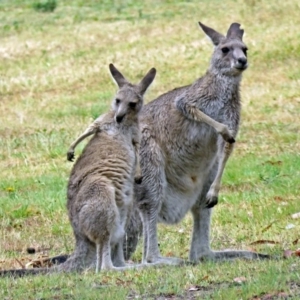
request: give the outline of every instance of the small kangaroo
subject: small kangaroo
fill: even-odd
[[[140,160],[143,177],[141,185],[135,185],[137,200],[143,224],[144,245],[143,258],[143,263],[154,263],[177,264],[181,262],[179,258],[162,257],[158,248],[157,229],[157,222],[172,224],[180,222],[187,212],[191,211],[193,218],[193,229],[189,261],[196,262],[204,258],[215,259],[226,259],[240,257],[252,259],[269,257],[270,256],[248,251],[212,251],[210,247],[210,227],[212,207],[217,204],[221,178],[227,161],[233,149],[233,143],[238,131],[240,119],[240,85],[243,71],[247,69],[247,48],[242,39],[244,30],[240,29],[240,24],[236,23],[231,24],[225,36],[211,28],[199,22],[200,27],[211,40],[215,47],[208,70],[205,75],[190,85],[178,88],[166,93],[144,106],[141,112],[141,133]],[[135,244],[132,234],[138,235],[133,228],[127,228],[131,236],[130,243]],[[129,244],[127,248],[132,251],[134,247]]]
[[[69,214],[69,219],[72,226],[76,242],[74,253],[62,264],[49,269],[37,269],[5,270],[0,272],[0,276],[23,276],[29,274],[51,273],[62,271],[78,271],[96,267],[96,272],[105,269],[123,269],[131,267],[125,265],[123,250],[123,241],[125,233],[125,228],[129,220],[133,204],[133,196],[134,176],[136,172],[140,139],[139,122],[139,113],[143,104],[143,96],[155,77],[156,71],[153,67],[137,85],[132,84],[110,63],[110,71],[119,88],[114,100],[110,111],[97,119],[84,135],[95,133],[74,165],[69,180],[67,192],[67,206]],[[72,160],[72,153],[76,140],[67,156]],[[112,247],[115,255],[112,259],[111,249]],[[138,170],[138,181],[142,178]]]
[[[96,273],[101,269],[109,269],[125,266],[123,251],[123,240],[125,233],[125,229],[133,204],[133,180],[134,174],[138,168],[138,180],[142,179],[139,169],[138,157],[140,136],[138,114],[143,106],[143,95],[154,79],[156,71],[153,67],[137,86],[127,81],[123,75],[110,63],[110,71],[119,88],[114,101],[112,109],[108,114],[99,118],[92,127],[92,131],[96,133],[75,164],[70,176],[68,188],[68,201],[67,206],[69,213],[69,218],[73,228],[76,241],[76,247],[74,255],[70,258],[79,262],[88,260],[92,242],[96,247]],[[111,255],[111,247],[115,247],[118,255],[114,260],[115,266],[113,265]],[[91,126],[88,130],[90,135]]]

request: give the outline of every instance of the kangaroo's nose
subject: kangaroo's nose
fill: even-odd
[[[238,62],[243,66],[245,66],[247,62],[247,59],[244,57],[242,57],[238,59]]]
[[[121,123],[125,115],[120,115],[122,116],[119,115],[115,117],[117,118],[116,119],[117,123]]]

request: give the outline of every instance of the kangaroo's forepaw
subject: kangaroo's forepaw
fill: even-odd
[[[142,182],[143,177],[140,175],[137,176],[136,175],[134,179],[136,184],[141,184]]]
[[[211,208],[215,206],[216,204],[217,206],[218,200],[218,196],[210,196],[206,198],[207,202],[206,201],[206,206],[207,208]]]
[[[223,139],[227,142],[231,144],[235,143],[235,138],[233,136],[233,132],[226,127],[228,126],[225,126],[225,127],[220,134],[222,135]]]
[[[75,158],[74,151],[68,151],[67,154],[67,160],[72,162],[74,159]]]
[[[232,137],[228,139],[227,142],[231,144],[235,143],[235,139]]]
[[[229,134],[225,133],[227,134],[222,134],[223,139],[227,142],[231,144],[235,143],[235,139],[234,138],[231,134]]]

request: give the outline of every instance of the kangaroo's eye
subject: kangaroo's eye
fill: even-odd
[[[116,104],[118,105],[121,101],[121,100],[117,98],[118,99],[115,99]]]
[[[242,50],[247,57],[247,55],[248,47],[247,49],[246,47],[242,49]]]
[[[230,50],[228,47],[224,47],[221,49],[224,54],[227,54]]]
[[[135,108],[137,103],[133,102],[130,102],[129,105],[130,108],[134,109]]]

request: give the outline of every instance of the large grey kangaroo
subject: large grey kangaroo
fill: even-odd
[[[138,175],[137,181],[141,180],[138,165],[138,153],[140,141],[139,114],[143,104],[143,96],[155,77],[156,71],[153,67],[138,85],[134,85],[127,81],[123,75],[110,63],[110,71],[119,88],[113,101],[111,110],[97,119],[86,131],[83,135],[94,133],[93,137],[88,143],[83,152],[74,165],[69,180],[67,192],[67,206],[69,214],[69,219],[73,229],[76,244],[74,253],[62,264],[49,269],[37,269],[5,270],[0,272],[0,276],[22,276],[30,274],[50,273],[64,271],[78,271],[96,267],[96,273],[101,269],[124,269],[132,266],[125,266],[123,251],[123,242],[126,226],[130,217],[133,204],[133,195],[134,175]],[[74,146],[78,143],[79,138],[72,144],[67,157],[71,159]],[[111,248],[113,248],[113,258]]]
[[[190,85],[178,88],[166,93],[144,106],[141,112],[141,121],[140,126],[142,135],[140,150],[140,159],[143,177],[142,183],[135,186],[138,204],[143,224],[144,244],[143,263],[158,263],[175,264],[180,263],[180,259],[161,256],[158,246],[157,231],[157,222],[163,222],[169,224],[180,222],[187,212],[191,211],[193,218],[193,229],[189,259],[193,263],[205,258],[212,259],[226,259],[240,257],[251,259],[268,257],[268,255],[247,251],[232,250],[228,251],[212,251],[210,247],[210,228],[212,207],[217,204],[221,178],[227,160],[233,149],[233,143],[238,131],[240,120],[240,85],[243,71],[247,69],[247,48],[242,39],[244,30],[240,29],[240,24],[236,23],[231,24],[225,36],[199,22],[200,27],[211,40],[215,47],[208,70],[205,75]],[[214,127],[203,119],[205,115],[222,124],[227,126],[234,137],[218,135],[223,130],[216,131]],[[130,226],[127,231],[131,239],[127,248],[132,251],[135,247],[138,231]]]

